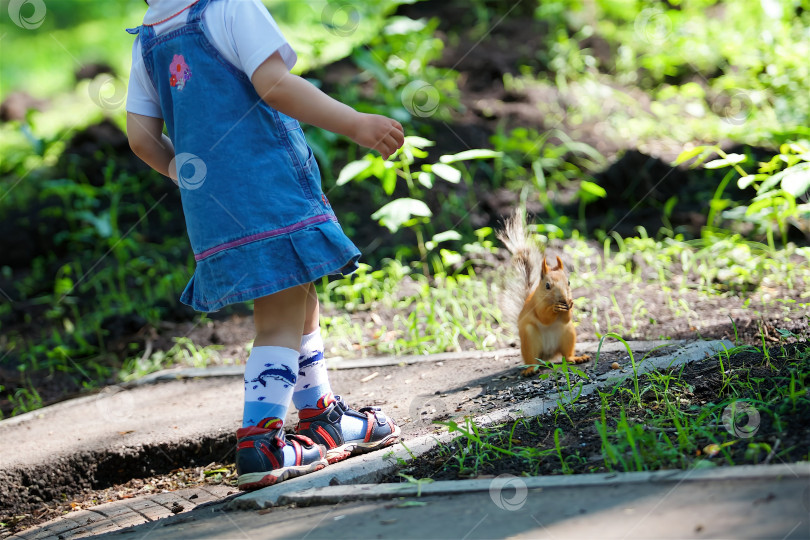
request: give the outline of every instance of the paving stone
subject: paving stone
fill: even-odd
[[[189,503],[182,497],[175,492],[168,492],[164,493],[160,493],[150,496],[149,499],[154,503],[160,505],[165,508],[169,509],[176,504],[180,504],[187,508]],[[170,516],[171,512],[169,512]]]
[[[236,487],[221,485],[205,485],[198,488],[207,492],[212,496],[218,498],[216,499],[221,499],[240,492]]]
[[[38,528],[51,535],[57,535],[82,526],[80,524],[67,517],[58,517],[43,524]]]
[[[80,538],[93,536],[109,532],[120,530],[122,527],[111,520],[97,522],[76,530],[75,535],[70,538]]]
[[[108,520],[107,517],[90,509],[86,509],[75,512],[72,512],[65,517],[67,517],[84,527],[102,521]]]
[[[52,535],[45,529],[41,526],[37,526],[39,527],[32,528],[17,534],[17,535],[10,537],[12,538],[16,538],[24,540],[37,540],[45,538]]]
[[[137,499],[133,499],[128,502],[128,507],[133,510],[145,516],[148,520],[153,521],[173,515],[172,511],[155,500],[154,500],[157,496]]]
[[[219,501],[236,492],[235,487],[216,486],[201,486],[173,492],[161,493],[106,503],[95,507],[70,513],[18,534],[11,538],[30,540],[37,540],[62,537],[63,539],[82,538],[115,531],[128,527],[166,518],[175,515],[171,508],[178,504],[183,506],[182,512],[187,512],[202,504]]]
[[[53,533],[51,530],[44,526],[40,526],[33,529],[30,529],[20,534],[20,538],[24,538],[26,540],[34,540],[57,539],[58,535]]]
[[[149,521],[146,518],[134,511],[127,505],[128,501],[117,501],[112,503],[108,503],[94,508],[95,511],[108,517],[120,527],[128,527]]]
[[[180,503],[183,504],[190,504],[195,506],[219,500],[226,495],[217,495],[212,493],[207,490],[198,488],[194,488],[175,492],[187,503]]]

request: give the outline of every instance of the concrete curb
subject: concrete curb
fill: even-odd
[[[320,471],[286,481],[278,485],[265,488],[235,498],[225,504],[225,510],[256,510],[278,505],[280,498],[288,494],[299,491],[338,485],[376,482],[395,470],[402,461],[409,461],[422,455],[441,443],[448,443],[453,437],[448,433],[424,436],[380,450],[331,465]]]
[[[494,360],[520,356],[520,351],[514,347],[492,351],[467,351],[426,355],[382,356],[354,359],[333,358],[327,360],[329,369],[343,370],[415,364],[416,363],[461,360]],[[233,377],[242,376],[244,372],[244,365],[232,365],[230,366],[213,366],[205,368],[178,368],[162,370],[133,381],[121,384],[122,387],[127,388],[180,379],[214,377]],[[651,341],[637,341],[629,342],[634,352],[647,352],[657,348],[682,345],[687,340],[655,340]],[[601,351],[607,353],[625,351],[623,343],[604,343]],[[600,342],[583,342],[578,345],[578,350],[582,352],[595,353]]]
[[[226,503],[225,510],[247,510],[260,509],[282,504],[283,496],[299,491],[330,486],[375,482],[394,471],[399,464],[415,459],[442,443],[449,443],[457,435],[446,432],[439,434],[426,436],[332,465],[320,471],[273,486],[261,489],[236,498]],[[553,395],[524,402],[511,407],[504,408],[473,418],[477,426],[487,426],[524,417],[538,416],[554,409],[562,402],[570,402],[574,396],[582,397],[591,394],[599,387],[616,385],[632,375],[614,376],[602,381],[582,386],[580,391]],[[703,359],[733,345],[729,341],[694,342],[670,355],[647,360],[637,365],[637,372],[641,374],[656,368],[675,366]]]
[[[614,386],[633,376],[631,373],[618,375],[608,372],[598,378],[596,383],[587,384],[569,392],[558,393],[539,398],[535,398],[515,405],[511,407],[499,409],[478,417],[474,421],[480,425],[488,425],[513,420],[519,417],[532,417],[544,414],[553,410],[561,403],[570,403],[576,398],[588,396],[600,387]],[[657,369],[679,366],[691,362],[697,361],[713,355],[725,349],[729,349],[734,346],[729,340],[721,341],[697,342],[689,344],[670,355],[647,359],[638,363],[636,369],[638,376]]]
[[[77,406],[99,399],[99,392],[93,394],[57,403],[5,419],[0,420],[0,427],[5,427],[15,425],[36,419],[41,418],[58,411],[71,408]],[[110,388],[116,388],[115,386]]]
[[[499,491],[507,487],[515,489],[543,489],[608,486],[623,484],[696,482],[700,481],[757,480],[779,480],[783,478],[810,478],[810,461],[791,464],[753,465],[711,469],[673,470],[649,472],[603,473],[557,476],[518,477],[511,475],[503,475],[489,479],[480,479],[430,482],[419,485],[414,483],[392,484],[362,484],[318,487],[282,494],[278,500],[278,504],[318,505],[360,500],[439,495],[452,495],[465,493]]]

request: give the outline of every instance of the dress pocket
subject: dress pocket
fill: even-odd
[[[308,173],[312,167],[314,156],[312,150],[308,144],[301,128],[298,126],[293,129],[289,130],[286,134],[291,146],[294,160],[303,173]]]

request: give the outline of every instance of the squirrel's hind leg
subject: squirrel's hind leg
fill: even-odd
[[[567,362],[576,364],[585,362],[590,360],[590,355],[581,355],[579,356],[575,355],[576,337],[576,331],[572,324],[569,324],[565,329],[562,336],[561,336],[560,349]]]
[[[530,376],[537,373],[539,369],[538,357],[541,347],[541,337],[534,324],[528,321],[524,321],[519,327],[519,333],[522,359],[524,364],[528,366],[522,372],[523,377]]]
[[[541,367],[539,364],[533,364],[535,365],[530,365],[521,371],[521,375],[524,377],[528,377],[532,376],[536,374],[540,371]]]
[[[531,365],[538,364],[538,357],[542,343],[542,338],[532,321],[526,321],[519,323],[519,333],[522,361],[527,365]]]

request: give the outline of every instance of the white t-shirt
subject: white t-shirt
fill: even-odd
[[[289,70],[296,64],[297,55],[282,34],[277,24],[260,0],[221,0],[210,4],[203,13],[203,22],[207,30],[207,36],[223,57],[245,73],[250,78],[258,67],[272,54],[278,51]],[[140,40],[136,39],[132,50],[132,67],[129,81],[126,110],[133,113],[162,119],[159,96],[146,70],[141,52]],[[176,29],[186,23],[190,6],[196,0],[152,0],[144,18],[144,24],[154,24],[153,29],[157,35]]]

